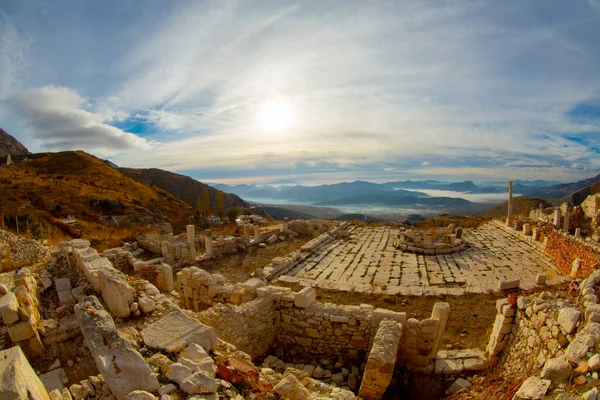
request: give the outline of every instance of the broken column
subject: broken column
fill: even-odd
[[[581,237],[581,228],[576,228],[575,231],[574,236],[577,238]]]
[[[533,229],[532,233],[532,237],[534,241],[539,241],[540,237],[540,228],[537,227]]]
[[[98,299],[94,296],[87,296],[83,301],[74,307],[76,316],[87,345],[95,361],[97,368],[104,378],[112,393],[117,399],[122,400],[131,392],[135,390],[142,390],[153,392],[159,389],[159,382],[149,366],[139,352],[135,349],[130,341],[124,338],[116,328],[113,319],[104,309]]]
[[[213,256],[213,250],[212,231],[210,230],[205,230],[205,243],[206,255],[209,256]]]
[[[576,258],[573,262],[571,266],[570,276],[572,279],[576,279],[577,277],[578,272],[581,267],[582,263],[582,261],[580,258]]]
[[[242,226],[242,234],[244,242],[247,246],[250,242],[250,240],[249,225],[245,223]]]
[[[195,227],[192,223],[191,225],[187,225],[187,240],[190,250],[190,258],[192,263],[196,261],[196,257],[195,240],[194,241],[195,235]]]
[[[169,264],[163,263],[162,266],[162,271],[164,279],[165,285],[165,290],[169,292],[174,290],[174,283],[173,270],[171,266]]]
[[[570,215],[568,211],[566,211],[563,215],[564,220],[563,221],[563,230],[567,235],[569,232],[569,220]]]
[[[366,400],[378,400],[382,398],[392,378],[395,367],[397,351],[402,332],[402,325],[390,319],[384,319],[380,324],[374,340],[373,345],[366,364],[362,382],[359,392],[359,396]]]
[[[258,224],[257,224],[255,225],[254,226],[254,241],[257,242],[261,240],[260,228]]]
[[[544,208],[542,203],[539,203],[538,208],[538,221],[543,221],[544,212]]]
[[[509,195],[508,202],[507,207],[508,205],[507,218],[506,225],[508,226],[512,226],[512,204],[513,186],[513,182],[512,180],[508,182],[509,186]]]
[[[284,231],[289,229],[289,219],[290,218],[286,217],[284,219],[283,225],[283,229]]]
[[[560,226],[560,211],[557,207],[554,211],[553,218],[553,223],[556,228],[559,228]]]
[[[437,334],[432,348],[430,354],[431,358],[435,357],[438,351],[441,344],[441,340],[443,336],[446,326],[449,315],[450,309],[449,303],[442,302],[435,303],[432,311],[431,318],[437,319],[441,322],[439,322]]]

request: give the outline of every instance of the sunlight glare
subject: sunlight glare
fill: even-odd
[[[289,103],[287,101],[278,99],[280,100],[269,100],[265,102],[260,106],[259,117],[259,121],[262,128],[271,131],[276,131],[286,129],[291,126],[292,119],[292,115]]]

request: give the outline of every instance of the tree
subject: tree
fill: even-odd
[[[227,209],[226,214],[229,220],[235,220],[240,213],[239,209],[236,207],[229,207],[231,208]]]
[[[217,192],[217,209],[216,209],[218,217],[223,217],[224,215],[224,196],[223,191],[219,190]]]

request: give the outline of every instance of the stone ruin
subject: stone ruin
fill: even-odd
[[[222,275],[202,270],[202,263],[211,258],[243,251],[251,246],[269,246],[297,235],[312,224],[286,221],[282,226],[259,229],[242,226],[240,236],[215,237],[207,232],[197,236],[191,226],[184,235],[142,235],[134,242],[99,254],[83,239],[68,241],[46,251],[52,256],[45,267],[21,268],[13,273],[12,285],[0,286],[0,314],[3,318],[0,398],[63,399],[248,399],[382,399],[398,371],[429,379],[439,379],[453,383],[446,392],[458,398],[472,398],[478,389],[475,385],[492,366],[505,377],[522,379],[514,398],[540,398],[572,378],[582,387],[598,382],[600,334],[600,271],[587,257],[563,273],[582,281],[568,293],[552,292],[541,275],[533,295],[510,296],[496,303],[497,314],[486,349],[447,349],[440,346],[451,311],[448,302],[436,302],[426,319],[411,318],[405,313],[363,304],[352,306],[316,301],[317,289],[308,286],[298,290],[276,284],[281,274],[298,268],[335,241],[353,240],[347,222],[320,228],[320,233],[297,251],[278,258],[246,282],[230,282]],[[541,228],[517,230],[495,222],[494,227],[552,254],[550,247],[574,249],[574,243],[589,250],[589,243],[554,231],[544,233]],[[462,239],[462,232],[450,227],[446,234],[456,240]],[[66,360],[62,355],[69,348],[77,351]],[[505,286],[498,289],[518,289],[518,284]],[[595,398],[592,387],[585,398]],[[572,255],[583,254],[581,248]]]
[[[409,229],[405,230],[401,229],[394,243],[395,247],[400,250],[413,253],[431,255],[442,254],[449,254],[462,251],[468,246],[462,235],[462,228],[455,228],[454,224],[450,224],[446,229],[442,230],[438,229],[433,231],[421,231]]]

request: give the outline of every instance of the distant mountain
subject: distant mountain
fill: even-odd
[[[265,205],[261,205],[260,208],[265,213],[278,220],[282,220],[285,218],[289,218],[290,220],[299,219],[314,219],[315,217],[314,215],[302,212],[292,210],[282,207],[271,206]]]
[[[465,193],[475,193],[479,194],[496,193],[501,193],[500,189],[492,187],[480,187],[476,185],[471,181],[457,182],[444,182],[432,180],[422,181],[413,181],[410,180],[406,181],[388,182],[383,185],[389,186],[395,189],[431,190],[438,190],[451,191]]]
[[[216,210],[217,198],[217,190],[214,188],[196,180],[190,177],[155,168],[146,169],[124,168],[117,168],[117,170],[134,179],[162,189],[170,193],[195,208],[199,199],[202,194],[205,187],[209,187],[209,198],[211,207]],[[251,206],[248,203],[235,194],[224,193],[224,206],[225,210],[231,207],[240,207],[247,208]]]
[[[556,185],[543,188],[536,188],[528,193],[529,196],[547,197],[554,198],[563,198],[567,197],[567,200],[575,203],[576,205],[581,203],[587,194],[581,193],[573,198],[569,197],[570,196],[581,190],[592,186],[600,181],[600,174],[593,177],[575,182]]]
[[[549,199],[537,197],[515,196],[513,199],[513,215],[518,216],[516,215],[528,216],[531,208],[538,208],[540,203],[542,203],[544,208],[551,207],[557,205],[557,201],[553,199]],[[496,218],[501,219],[506,218],[508,210],[508,200],[492,207],[486,211],[482,213],[482,216],[488,218]]]
[[[363,214],[351,213],[353,214],[346,214],[336,217],[335,220],[342,221],[351,221],[358,220],[364,222],[378,222],[382,221],[381,219],[373,217]]]
[[[269,199],[288,202],[296,202],[312,204],[330,200],[336,198],[351,197],[360,195],[378,196],[388,194],[401,196],[402,195],[416,197],[429,197],[425,193],[403,190],[395,190],[391,187],[385,185],[362,181],[356,181],[352,182],[344,182],[330,185],[308,186],[299,185],[291,186],[281,186],[277,187],[268,185],[249,185],[245,184],[232,186],[220,184],[214,184],[213,187],[236,194],[249,200],[262,200]]]
[[[362,194],[348,197],[334,198],[329,200],[316,203],[317,206],[336,206],[359,205],[404,206],[419,206],[424,207],[447,206],[454,206],[471,204],[471,202],[462,198],[440,197],[426,197],[409,196],[395,192],[380,194],[373,196],[369,194]]]
[[[0,156],[5,156],[8,154],[14,155],[17,154],[30,154],[27,148],[16,139],[5,131],[0,128]]]

